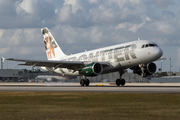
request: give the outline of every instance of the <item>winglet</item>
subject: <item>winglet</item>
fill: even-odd
[[[7,58],[1,57],[2,62],[4,62],[6,59]]]

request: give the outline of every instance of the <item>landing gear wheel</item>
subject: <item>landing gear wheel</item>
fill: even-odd
[[[80,80],[80,85],[83,86],[85,85],[85,80],[83,79]]]
[[[125,84],[125,80],[123,79],[121,79],[121,85],[124,86]]]
[[[120,86],[121,82],[121,80],[119,79],[116,80],[116,85],[119,86]]]
[[[86,81],[85,84],[87,86],[89,86],[90,82],[89,79],[84,80]]]

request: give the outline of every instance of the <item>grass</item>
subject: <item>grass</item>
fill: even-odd
[[[118,119],[124,120],[128,119],[139,120],[145,120],[143,119],[150,120],[154,119],[163,120],[180,120],[180,94],[157,94],[135,93],[70,93],[48,92],[0,92],[0,120],[53,120],[68,119],[79,120],[83,119],[92,120],[99,120],[97,119],[106,120],[120,120]]]

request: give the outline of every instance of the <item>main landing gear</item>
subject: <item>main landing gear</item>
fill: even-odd
[[[126,85],[125,84],[125,80],[121,78],[123,74],[124,74],[124,70],[120,71],[119,70],[120,78],[121,79],[117,79],[116,81],[116,85],[119,86],[121,85],[122,86]]]
[[[83,86],[89,86],[90,82],[88,78],[87,80],[85,76],[82,76],[85,78],[80,80],[80,85]]]

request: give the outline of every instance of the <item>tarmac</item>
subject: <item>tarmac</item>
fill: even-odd
[[[66,82],[46,82],[42,83],[30,82],[3,82],[5,83],[1,82],[0,81],[0,86],[80,86],[80,83]],[[172,86],[180,87],[180,83],[126,83],[125,86],[150,86],[148,87],[153,86],[160,86],[158,87],[162,86],[166,87],[170,86],[174,87]],[[96,83],[90,83],[90,86],[99,86],[97,85],[104,86],[115,86],[117,85],[113,82],[111,83],[100,82]]]
[[[125,93],[176,93],[180,94],[180,83],[126,83],[125,86],[116,87],[115,83],[90,83],[90,86],[83,86],[83,87],[78,83],[66,83],[68,82],[62,83],[24,83],[20,82],[22,83],[0,83],[0,92],[4,91],[19,92],[106,92]]]

